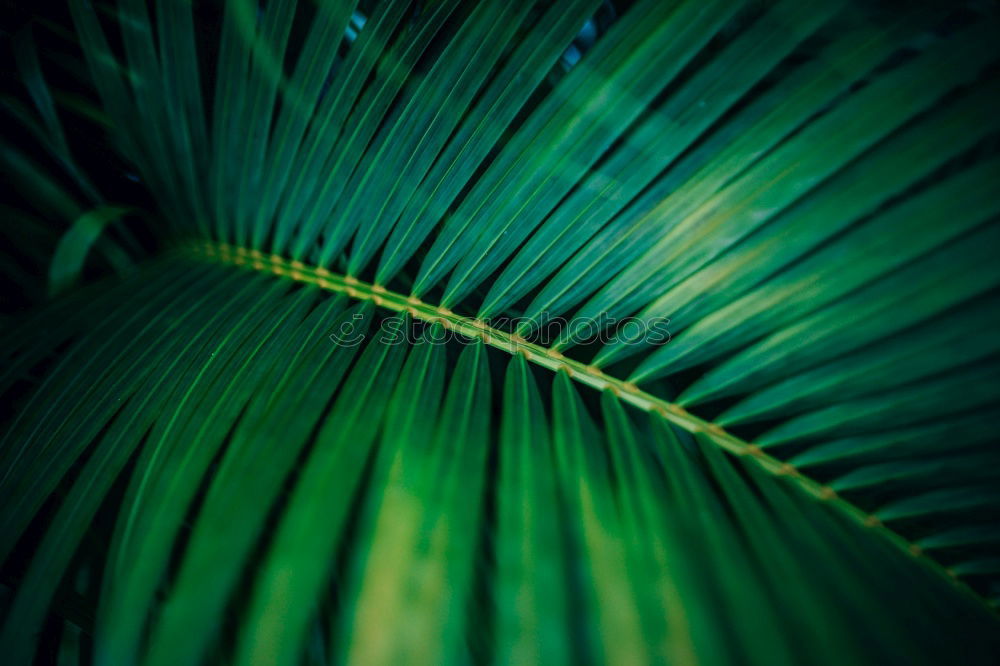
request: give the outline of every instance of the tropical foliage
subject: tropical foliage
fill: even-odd
[[[69,0],[67,16],[38,18],[9,39],[21,86],[3,99],[10,127],[2,156],[13,187],[4,213],[2,269],[13,295],[1,333],[5,431],[0,446],[0,560],[4,561],[1,650],[7,664],[583,663],[836,664],[994,663],[1000,655],[1000,461],[993,410],[1000,396],[1000,262],[998,12],[985,3],[897,6],[833,1],[591,0],[225,2]]]

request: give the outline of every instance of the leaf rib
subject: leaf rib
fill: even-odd
[[[566,375],[577,382],[600,391],[609,390],[622,401],[698,436],[733,455],[753,460],[757,467],[771,475],[785,477],[809,497],[833,506],[850,520],[879,533],[902,551],[953,584],[960,592],[994,612],[986,600],[902,535],[884,525],[879,517],[842,498],[832,489],[803,474],[791,464],[766,453],[758,446],[726,431],[722,426],[694,415],[681,406],[654,395],[625,380],[606,374],[598,368],[567,357],[557,351],[525,340],[516,334],[493,328],[483,321],[456,314],[446,308],[426,303],[412,296],[405,296],[351,277],[339,275],[321,267],[313,267],[275,255],[267,255],[257,250],[201,241],[188,245],[188,252],[196,258],[270,273],[331,291],[430,323],[438,323],[446,329],[515,355],[519,354],[535,364]]]

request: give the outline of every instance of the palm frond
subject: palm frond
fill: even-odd
[[[478,2],[225,2],[217,32],[203,3],[123,0],[111,9],[71,0],[68,11],[111,142],[155,204],[150,214],[93,176],[28,33],[15,40],[22,80],[41,121],[13,95],[4,106],[30,130],[44,159],[12,140],[1,149],[27,200],[58,231],[24,253],[51,261],[52,291],[67,293],[4,328],[1,388],[11,405],[0,450],[0,560],[13,588],[0,639],[9,664],[30,664],[53,632],[80,651],[63,607],[71,591],[89,602],[93,620],[71,619],[91,639],[96,664],[481,663],[940,663],[996,660],[1000,462],[990,411],[997,403],[998,158],[996,11],[978,6],[893,10],[847,2],[645,0],[611,5],[594,0]],[[130,266],[140,244],[106,226],[138,210],[153,251],[122,277],[93,281],[92,246]]]

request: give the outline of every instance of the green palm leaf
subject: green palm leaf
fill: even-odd
[[[1000,601],[1000,464],[991,412],[999,400],[997,322],[999,221],[996,10],[978,5],[892,10],[851,2],[435,0],[204,3],[70,0],[67,24],[43,20],[11,41],[24,89],[4,96],[4,109],[29,133],[9,136],[1,154],[16,182],[4,235],[31,228],[1,264],[30,302],[46,292],[45,275],[57,297],[4,319],[1,389],[8,405],[0,451],[0,555],[5,593],[0,648],[8,664],[651,663],[703,664],[994,663],[1000,653],[995,605]]]

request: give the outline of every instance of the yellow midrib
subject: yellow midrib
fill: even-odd
[[[188,251],[198,257],[285,277],[363,301],[431,323],[436,323],[463,336],[480,339],[486,344],[513,354],[522,354],[528,361],[557,372],[564,372],[574,380],[601,391],[608,390],[625,402],[643,411],[653,413],[692,434],[705,438],[734,455],[748,457],[771,475],[785,477],[815,499],[832,505],[863,527],[877,531],[903,551],[952,582],[956,587],[994,612],[983,598],[935,560],[925,555],[918,545],[883,525],[877,517],[841,497],[832,489],[806,476],[791,465],[768,454],[759,447],[728,432],[719,425],[697,417],[678,405],[652,395],[635,384],[606,374],[598,368],[567,357],[559,352],[527,341],[519,336],[493,328],[482,321],[456,314],[447,309],[425,303],[411,296],[405,296],[351,277],[339,275],[320,267],[307,266],[301,262],[223,243],[199,241],[186,246]]]

